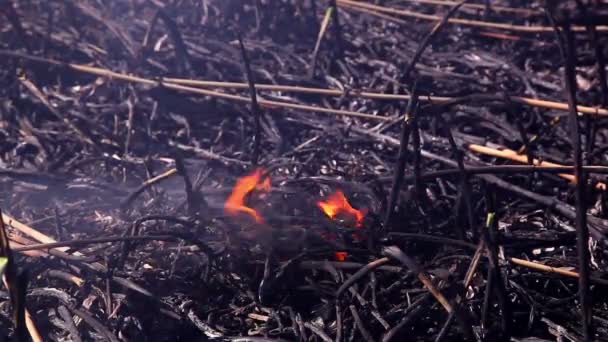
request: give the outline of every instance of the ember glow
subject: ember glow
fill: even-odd
[[[257,223],[264,223],[262,216],[254,209],[247,206],[245,202],[248,194],[255,190],[265,192],[270,190],[270,178],[265,176],[262,180],[263,170],[261,169],[257,169],[252,173],[242,177],[237,180],[232,192],[226,201],[224,206],[224,210],[228,215],[236,216],[241,213],[245,213],[254,218]]]
[[[347,252],[339,251],[334,253],[336,254],[335,255],[336,261],[345,261],[346,257],[348,256]]]
[[[356,227],[361,227],[365,214],[365,210],[358,210],[353,208],[350,204],[342,191],[337,190],[324,201],[318,201],[317,204],[320,209],[332,220],[341,217],[343,215],[350,219],[354,219],[354,222],[356,222]]]

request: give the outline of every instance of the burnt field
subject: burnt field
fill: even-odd
[[[608,12],[599,1],[468,1],[428,0],[372,1],[332,0],[38,1],[0,0],[0,266],[4,280],[0,292],[0,336],[17,341],[582,341],[608,340],[608,201],[606,190],[608,170],[608,88],[604,55],[608,53]]]

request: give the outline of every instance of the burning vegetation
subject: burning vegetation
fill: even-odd
[[[349,222],[353,222],[355,227],[361,227],[362,225],[365,214],[365,210],[358,210],[353,208],[350,204],[342,191],[337,190],[325,199],[317,202],[317,206],[332,220],[346,220]]]
[[[225,202],[224,209],[227,214],[235,216],[239,215],[243,213],[248,215],[258,223],[263,224],[264,220],[261,214],[257,212],[254,208],[247,206],[247,198],[254,192],[266,192],[270,190],[271,185],[269,176],[264,176],[264,172],[262,169],[258,168],[250,174],[237,179],[232,192]]]
[[[597,341],[608,337],[608,197],[606,193],[608,92],[605,57],[608,53],[608,5],[600,1],[307,0],[105,1],[0,0],[0,275],[0,341],[302,341]]]

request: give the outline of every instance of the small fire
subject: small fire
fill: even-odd
[[[356,227],[361,227],[366,211],[354,209],[350,204],[342,191],[337,190],[324,201],[318,201],[317,204],[320,209],[331,219],[336,219],[340,215],[346,215],[355,220],[356,224]]]
[[[335,257],[336,261],[345,261],[347,256],[348,256],[348,253],[343,251],[337,251],[339,252],[335,252]]]
[[[264,220],[260,214],[254,209],[246,205],[245,201],[248,194],[255,190],[266,192],[270,190],[270,178],[266,176],[262,180],[263,170],[259,168],[252,173],[238,179],[234,187],[232,192],[226,201],[224,207],[224,211],[228,214],[235,216],[241,213],[245,213],[254,218],[257,223],[264,223]]]

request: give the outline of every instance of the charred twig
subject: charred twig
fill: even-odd
[[[393,179],[385,214],[383,222],[384,231],[391,231],[390,227],[393,214],[402,183],[404,174],[408,150],[407,147],[411,130],[411,121],[413,116],[416,116],[415,111],[418,109],[416,93],[417,86],[415,82],[412,91],[413,96],[408,103],[402,124],[399,145],[399,150],[397,160],[393,174]]]
[[[354,319],[355,323],[355,324],[361,335],[367,342],[373,342],[374,340],[362,321],[355,306],[350,304],[349,309]]]
[[[174,155],[174,159],[176,167],[177,173],[183,178],[186,195],[187,211],[190,216],[196,216],[197,212],[196,208],[197,206],[195,202],[196,197],[194,193],[193,186],[189,176],[186,168],[183,162],[183,159],[180,154],[176,152]]]
[[[80,266],[85,267],[90,270],[101,274],[102,276],[106,271],[106,267],[99,263],[96,262],[88,264],[89,259],[85,259],[82,253],[76,252],[71,255],[64,253],[69,249],[66,247],[55,247],[57,249],[49,250],[49,254],[57,256],[67,260],[78,262]],[[53,243],[58,242],[53,239],[29,226],[24,224],[13,218],[3,213],[2,214],[2,220],[10,226],[42,243]],[[112,279],[118,284],[125,287],[142,294],[150,298],[155,298],[150,292],[130,280],[121,277],[113,276]],[[142,222],[146,219],[161,219],[161,218],[154,217],[152,218],[143,218],[139,220]],[[204,249],[205,249],[205,246],[200,246]],[[28,316],[26,312],[26,320]],[[167,219],[163,216],[162,219]]]
[[[128,208],[135,199],[148,188],[178,173],[177,168],[172,168],[154,177],[149,179],[142,183],[142,185],[125,198],[122,202],[121,205],[122,208]]]
[[[558,200],[551,196],[541,195],[529,190],[508,182],[494,175],[481,173],[476,176],[503,189],[534,201],[555,210],[569,219],[574,219],[576,215],[576,211],[572,207],[565,203]],[[603,241],[608,231],[608,227],[596,217],[589,215],[590,225],[591,232],[594,238]],[[392,146],[399,146],[399,140],[387,135],[377,133],[366,130],[355,129],[353,130],[365,135],[378,139]],[[450,159],[422,149],[421,154],[424,157],[429,158],[454,167],[458,166],[456,162]]]
[[[484,290],[483,302],[481,312],[480,326],[484,329],[487,329],[488,317],[489,313],[488,311],[489,309],[492,291],[495,285],[496,280],[495,275],[495,270],[491,267],[489,267],[486,274],[485,291]]]
[[[158,7],[156,14],[165,24],[168,30],[172,40],[175,46],[176,56],[178,60],[178,65],[183,69],[181,70],[188,73],[192,73],[191,58],[186,45],[183,40],[182,35],[177,25],[165,11],[164,9]]]
[[[508,295],[507,290],[505,286],[506,282],[500,269],[498,254],[498,247],[496,241],[496,234],[498,230],[497,226],[498,222],[496,218],[496,214],[497,210],[495,200],[491,186],[487,186],[486,203],[488,215],[485,230],[483,227],[481,234],[482,238],[485,242],[485,246],[488,251],[489,265],[486,292],[487,299],[494,288],[498,300],[498,304],[501,311],[501,326],[504,337],[509,338],[511,334],[510,328],[511,314],[511,310],[509,306]]]
[[[475,274],[480,263],[481,257],[485,250],[485,244],[483,239],[480,239],[476,249],[475,253],[472,258],[464,278],[463,283],[463,291],[467,292]],[[442,341],[445,336],[448,332],[456,317],[454,312],[450,313],[441,330],[436,337],[434,341]],[[462,296],[466,298],[466,293]]]
[[[305,269],[321,269],[325,268],[328,263],[334,268],[342,270],[349,270],[360,269],[365,266],[364,264],[352,262],[344,261],[337,262],[325,261],[302,261],[299,265],[300,268]],[[398,273],[404,271],[403,267],[395,266],[391,266],[385,265],[383,266],[373,267],[376,269],[393,273]],[[371,271],[365,270],[366,274]],[[361,278],[359,277],[355,281]]]
[[[105,262],[106,266],[105,279],[104,278],[105,286],[104,300],[106,307],[106,314],[109,319],[113,312],[113,302],[111,282],[112,277],[114,270],[110,257],[108,255],[104,255]]]
[[[382,338],[382,342],[389,342],[402,330],[415,320],[423,310],[427,307],[427,303],[431,297],[429,293],[422,295],[415,301],[404,311],[404,315],[400,322],[385,333]]]
[[[477,232],[474,228],[473,209],[471,194],[471,186],[470,188],[469,178],[464,165],[463,154],[456,144],[450,126],[448,125],[446,132],[454,157],[455,156],[460,174],[460,186],[459,199],[463,198],[467,217],[467,222],[469,230],[471,233],[474,240],[477,238]],[[461,202],[459,201],[459,205],[455,206],[457,220],[460,216],[460,206]],[[467,236],[462,229],[460,229],[460,238],[463,239]]]
[[[437,289],[428,276],[417,264],[412,258],[405,254],[402,250],[395,246],[383,247],[382,253],[401,262],[416,275],[437,301],[445,310],[449,314],[456,311],[456,317],[464,333],[467,337],[472,335],[470,320],[464,312],[454,307],[442,293]]]
[[[128,118],[126,123],[126,127],[127,131],[124,146],[124,151],[125,155],[128,155],[131,144],[133,128],[134,112],[134,107],[133,100],[130,96],[125,103],[127,103],[128,111]]]
[[[98,320],[86,310],[78,308],[71,304],[68,305],[68,309],[81,318],[85,322],[101,335],[103,336],[111,342],[119,342],[119,340],[114,333],[113,333]]]
[[[129,234],[132,237],[137,237],[139,234],[139,229],[142,224],[147,221],[154,220],[163,220],[187,226],[191,224],[191,222],[174,217],[170,216],[158,215],[152,215],[150,216],[144,217],[137,220],[133,223],[130,230],[126,231],[124,237],[128,237]],[[118,265],[123,265],[131,250],[132,246],[128,238],[123,244],[121,255],[119,259]]]
[[[393,238],[408,240],[415,240],[435,243],[442,244],[452,245],[465,248],[472,249],[476,249],[476,245],[462,240],[459,240],[424,234],[408,233],[394,232],[396,233],[388,233],[388,237]]]
[[[0,14],[3,14],[10,23],[17,34],[20,38],[20,41],[28,52],[31,51],[29,40],[21,23],[20,17],[14,7],[12,0],[8,0],[0,2]]]
[[[264,269],[262,279],[258,288],[258,299],[262,304],[267,302],[266,299],[266,295],[270,286],[271,276],[271,263],[272,251],[269,251],[266,256],[264,263]]]
[[[255,85],[255,80],[252,72],[250,62],[240,33],[238,36],[239,44],[249,86],[249,90],[251,99],[251,111],[253,115],[254,123],[254,131],[252,155],[252,166],[257,166],[260,152],[261,134],[261,115],[257,100],[257,93]]]
[[[334,48],[334,52],[339,60],[343,57],[343,48],[344,48],[343,44],[341,28],[339,17],[338,7],[336,1],[337,0],[330,0],[330,5],[332,9],[332,16],[335,44]]]
[[[421,206],[423,200],[424,192],[422,188],[421,175],[421,143],[419,127],[418,123],[419,119],[419,114],[417,109],[415,108],[412,113],[411,118],[411,129],[413,154],[413,162],[414,184],[414,196]],[[407,149],[407,142],[406,147]]]
[[[110,33],[119,41],[128,54],[131,59],[134,60],[136,55],[135,45],[128,31],[113,20],[105,15],[98,9],[89,3],[78,1],[71,0],[67,1],[73,9],[78,9],[80,13],[84,14],[87,17],[89,17],[101,25],[105,26]]]
[[[46,272],[46,275],[60,279],[62,279],[71,283],[73,283],[78,286],[82,286],[85,282],[83,279],[67,272],[56,270],[51,269]]]
[[[577,101],[576,96],[576,68],[577,62],[574,38],[570,24],[566,22],[562,27],[565,36],[565,40],[561,38],[561,34],[555,25],[555,21],[551,12],[547,11],[547,15],[553,26],[556,36],[562,58],[565,64],[565,76],[566,93],[570,110],[569,115],[569,127],[571,143],[573,147],[574,172],[576,213],[575,218],[577,233],[577,249],[579,260],[579,291],[582,314],[582,328],[585,341],[592,341],[592,320],[591,308],[592,304],[589,286],[589,263],[590,259],[589,246],[589,231],[587,225],[585,190],[585,175],[582,168],[583,164],[581,142],[579,130],[578,114],[576,110]]]
[[[541,318],[541,322],[545,323],[548,327],[549,333],[556,337],[557,340],[561,340],[565,336],[569,341],[576,342],[580,341],[580,337],[575,334],[570,332],[564,327],[554,322],[549,319],[544,317],[545,318]]]
[[[214,339],[220,338],[224,336],[224,334],[214,328],[199,318],[194,311],[190,309],[187,313],[187,317],[192,323],[196,327],[202,332],[209,338]]]
[[[24,77],[23,76],[20,80],[23,85],[46,107],[49,112],[53,114],[56,118],[64,123],[79,136],[92,147],[97,145],[93,141],[93,137],[88,133],[80,128],[69,118],[64,115],[53,106],[52,106],[47,97],[34,83]]]
[[[454,321],[455,317],[455,313],[451,313],[439,332],[434,341],[437,342],[442,342],[448,332],[451,325]]]
[[[322,340],[325,342],[333,342],[333,341],[322,329],[318,327],[314,324],[309,322],[303,322],[304,326],[309,329]]]
[[[366,265],[360,269],[347,279],[339,288],[336,292],[336,297],[339,298],[342,293],[351,286],[357,281],[370,272],[375,269],[389,262],[389,258],[384,257],[371,262]]]
[[[169,145],[174,147],[180,150],[190,152],[196,155],[197,157],[210,160],[218,161],[224,164],[229,165],[234,165],[245,166],[250,164],[246,162],[241,160],[240,160],[220,155],[208,150],[193,146],[189,146],[171,141],[170,140]]]
[[[61,220],[59,210],[56,205],[54,209],[55,223],[55,229],[56,239],[61,240],[65,238],[64,235],[64,231]]]
[[[423,39],[420,43],[410,62],[400,78],[400,82],[403,84],[408,84],[410,80],[410,76],[420,58],[425,50],[442,29],[449,20],[457,11],[467,0],[463,0],[452,7],[443,17],[440,21],[435,24],[431,30]]]
[[[608,82],[605,67],[606,69],[606,63],[605,63],[603,50],[599,42],[598,34],[595,25],[591,24],[587,25],[587,30],[590,40],[594,47],[598,78],[601,91],[601,98],[600,102],[602,106],[608,105]],[[594,117],[586,116],[585,119],[585,125],[586,145],[585,149],[587,158],[590,158],[595,142],[595,136],[597,128],[597,123]],[[582,3],[582,1],[576,0],[577,6],[585,18],[590,18],[594,15],[587,10],[587,5]]]
[[[57,311],[63,320],[73,342],[81,342],[82,340],[77,328],[71,315],[68,310],[64,305],[60,305],[57,309]]]

